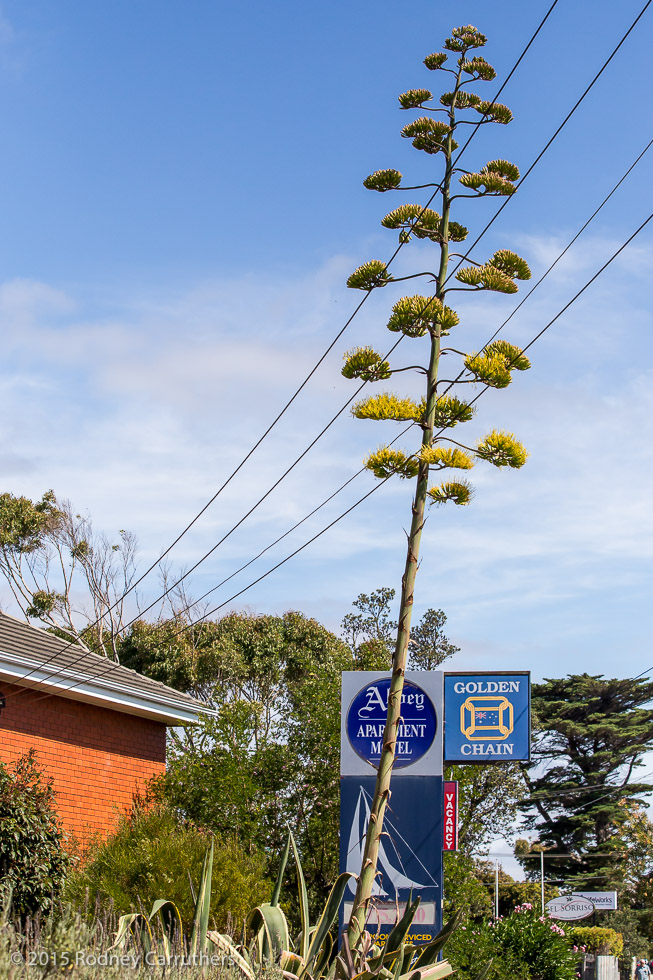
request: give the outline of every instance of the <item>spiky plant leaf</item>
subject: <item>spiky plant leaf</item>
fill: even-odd
[[[525,260],[512,251],[506,249],[502,249],[495,252],[488,264],[499,270],[514,279],[527,280],[531,278],[531,271]]]
[[[455,972],[448,960],[444,960],[422,969],[411,968],[401,976],[400,980],[442,980]]]
[[[415,964],[415,969],[421,969],[434,963],[447,941],[457,930],[465,914],[463,909],[459,909],[449,921],[445,923],[442,929],[430,944],[423,948]]]
[[[477,444],[476,453],[478,457],[487,461],[498,467],[508,466],[512,468],[519,468],[525,464],[528,454],[523,444],[518,441],[513,433],[498,430],[494,430]]]
[[[432,502],[438,505],[442,505],[447,502],[451,501],[457,505],[463,506],[469,504],[473,495],[473,491],[471,485],[466,481],[454,481],[442,483],[438,486],[430,488],[427,492]]]
[[[414,148],[433,154],[444,151],[450,128],[446,123],[427,117],[422,117],[402,127],[401,137],[412,139]],[[457,144],[452,141],[452,148],[456,148]]]
[[[455,396],[448,396],[444,395],[437,399],[434,420],[435,427],[440,428],[451,428],[459,423],[469,421],[475,415],[475,410],[472,406]]]
[[[433,446],[431,447],[422,447],[420,453],[420,457],[422,461],[439,468],[471,469],[475,462],[470,453],[458,448],[448,448]]]
[[[496,72],[490,64],[480,56],[476,56],[469,60],[459,59],[458,63],[464,72],[471,75],[475,75],[479,78],[486,81],[492,81],[496,76]]]
[[[291,842],[290,837],[290,830],[281,856],[280,863],[275,884],[270,902],[270,905],[274,906],[278,905],[281,890],[287,864],[289,858],[290,846]]]
[[[380,192],[385,192],[399,187],[402,179],[402,174],[398,170],[392,169],[387,169],[374,172],[362,182],[366,188]]]
[[[398,100],[402,109],[419,108],[425,102],[430,101],[433,97],[432,93],[428,90],[424,89],[414,89],[398,95]]]
[[[230,958],[234,966],[249,980],[255,980],[255,976],[254,971],[232,942],[229,937],[219,933],[215,929],[208,932],[208,938],[219,950]]]
[[[403,479],[415,477],[418,473],[419,461],[406,455],[403,451],[382,446],[365,459],[364,466],[378,478],[383,479],[396,475]]]
[[[362,419],[406,421],[412,421],[421,422],[424,414],[424,400],[419,404],[408,398],[401,398],[391,393],[383,393],[362,400],[354,404],[351,409],[352,415],[357,418]]]
[[[442,66],[447,59],[447,53],[433,53],[424,58],[423,62],[427,69],[434,71],[442,67]]]
[[[443,106],[452,107],[459,109],[474,108],[483,101],[480,96],[460,89],[457,93],[452,92],[444,93],[440,98],[440,102]]]
[[[307,954],[305,967],[300,976],[309,975],[313,972],[311,968],[314,964],[322,969],[325,965],[323,957],[320,955],[328,934],[337,918],[340,905],[344,896],[349,881],[358,877],[350,872],[343,872],[337,879],[332,887],[323,910],[312,933],[310,946]],[[318,973],[316,968],[314,973]]]
[[[410,337],[419,337],[424,335],[427,330],[440,326],[442,335],[446,335],[451,327],[457,325],[459,321],[457,313],[449,307],[443,305],[440,299],[436,297],[417,296],[403,297],[393,306],[393,312],[387,325],[389,330],[396,332],[401,332]]]
[[[473,107],[483,115],[486,120],[504,125],[506,125],[512,121],[513,117],[511,110],[505,105],[498,103],[493,103],[489,101],[482,101],[477,105]]]
[[[368,964],[371,972],[376,973],[383,965],[391,969],[394,961],[401,954],[405,941],[420,903],[419,895],[413,902],[407,902],[403,914],[392,928],[382,949],[374,956],[369,958]]]
[[[368,291],[376,287],[381,287],[392,281],[393,278],[387,269],[385,263],[379,260],[371,260],[357,268],[349,277],[347,281],[347,287]]]
[[[511,181],[515,181],[519,179],[520,175],[520,171],[516,165],[506,160],[499,159],[490,161],[482,168],[482,172],[489,172],[497,174]]]
[[[348,379],[359,378],[364,381],[373,382],[381,380],[385,380],[391,376],[391,372],[389,362],[383,360],[381,356],[370,347],[359,347],[347,352],[345,356],[345,364],[342,369],[342,375]]]
[[[284,913],[280,906],[265,903],[251,910],[247,922],[248,928],[257,934],[261,964],[267,964],[276,963],[282,952],[287,949],[290,943],[287,921]]]
[[[446,39],[444,45],[448,50],[462,52],[468,49],[473,48],[481,47],[485,45],[487,41],[486,37],[471,24],[452,29],[451,37]]]
[[[205,856],[196,905],[190,941],[190,950],[192,955],[205,954],[207,947],[207,934],[210,910],[214,848],[213,839]]]
[[[517,370],[521,371],[529,369],[531,365],[529,358],[522,353],[521,349],[505,340],[500,339],[488,344],[486,348],[486,352],[502,355],[506,358],[507,364],[510,370]]]

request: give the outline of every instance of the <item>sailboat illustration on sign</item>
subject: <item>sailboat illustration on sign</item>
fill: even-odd
[[[426,884],[411,879],[402,871],[395,867],[388,857],[382,840],[379,845],[377,868],[381,874],[376,877],[372,891],[373,896],[396,898],[399,891],[418,890],[433,886],[437,887],[437,883],[420,861],[424,874],[430,881]],[[365,839],[370,817],[370,809],[365,791],[361,786],[349,835],[346,870],[358,875],[361,867]],[[407,844],[396,828],[386,815],[384,819],[384,826],[389,833],[399,838],[409,850],[410,854],[419,861],[416,854]],[[356,889],[355,879],[350,879],[348,887],[354,894]],[[392,885],[392,891],[387,890],[388,885]],[[397,860],[401,863],[398,853]]]

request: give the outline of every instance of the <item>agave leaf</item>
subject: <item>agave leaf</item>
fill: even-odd
[[[452,974],[454,968],[445,960],[420,970],[409,971],[402,976],[408,980],[439,980]]]
[[[410,928],[420,902],[419,895],[414,902],[408,902],[403,914],[389,934],[383,951],[376,957],[370,960],[370,967],[373,971],[381,965],[390,962],[397,956],[400,949]]]
[[[281,907],[265,903],[255,908],[249,915],[248,924],[252,930],[263,933],[264,939],[261,952],[261,960],[276,962],[284,950],[288,949],[290,942],[286,917]]]
[[[282,971],[291,971],[296,975],[303,964],[300,956],[292,951],[284,950],[281,954],[279,962]]]
[[[214,842],[212,841],[205,857],[196,906],[190,942],[190,951],[191,955],[206,953],[207,945],[207,933],[208,929],[211,898],[211,890],[214,848]]]
[[[302,974],[306,972],[311,964],[317,959],[326,936],[330,931],[336,919],[349,879],[357,877],[352,872],[344,872],[338,878],[332,887],[323,911],[317,923],[305,961],[305,966]]]
[[[299,897],[301,929],[299,948],[300,954],[304,962],[304,968],[305,970],[308,958],[309,942],[309,931],[310,927],[309,920],[308,898],[302,866],[292,831],[289,828],[289,837],[292,848],[296,866]]]
[[[113,949],[119,947],[124,947],[130,935],[130,931],[133,924],[139,919],[145,917],[140,913],[131,913],[120,916],[118,923],[118,928],[115,941],[108,949]]]
[[[153,904],[149,919],[150,923],[158,913],[162,924],[162,940],[166,962],[169,962],[172,950],[172,940],[177,932],[179,943],[183,946],[183,925],[180,913],[178,908],[172,901],[160,899]]]
[[[456,931],[463,917],[464,913],[461,908],[445,925],[433,942],[425,947],[415,964],[415,969],[420,970],[434,963],[438,955],[451,935]]]
[[[314,976],[321,977],[331,957],[333,950],[333,940],[330,933],[327,933],[323,942],[321,950],[317,957],[313,971]]]
[[[232,960],[234,965],[250,980],[255,980],[254,972],[247,962],[238,951],[227,936],[221,934],[214,930],[210,930],[207,934],[208,939]]]
[[[291,837],[290,830],[281,858],[278,874],[270,902],[270,906],[277,906],[278,905],[280,893],[290,851]]]

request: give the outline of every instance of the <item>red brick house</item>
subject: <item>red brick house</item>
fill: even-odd
[[[165,770],[166,727],[196,722],[207,709],[194,698],[62,640],[0,612],[0,762],[12,762],[33,747],[39,764],[52,779],[63,824],[81,843],[92,834],[108,832],[131,803],[134,792],[143,788],[147,781]]]

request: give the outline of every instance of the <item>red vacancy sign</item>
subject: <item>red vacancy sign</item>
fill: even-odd
[[[444,781],[444,808],[443,831],[443,851],[458,851],[458,781]]]

